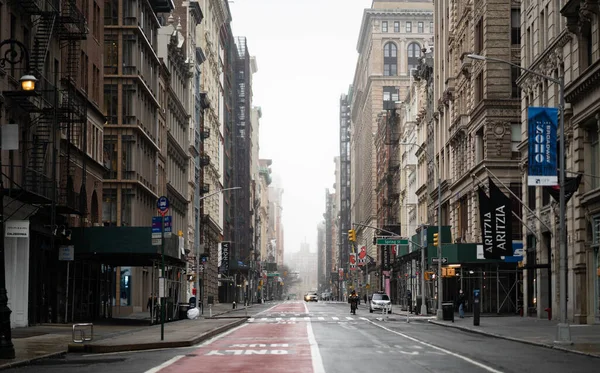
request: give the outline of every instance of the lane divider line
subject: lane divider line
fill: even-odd
[[[145,373],[156,373],[165,368],[173,364],[182,358],[186,356],[184,355],[180,355],[174,357],[160,365],[151,369],[146,371]]]
[[[307,325],[307,329],[308,339],[310,347],[312,360],[313,373],[325,373],[325,371],[322,359],[320,352],[312,327],[312,323],[308,321]]]
[[[467,357],[459,354],[431,344],[420,340],[405,334],[388,328],[378,324],[372,321],[368,320],[373,325],[392,333],[400,336],[404,338],[420,344],[427,347],[437,350],[451,356],[455,357],[485,370],[491,373],[503,373],[503,372],[494,368]]]

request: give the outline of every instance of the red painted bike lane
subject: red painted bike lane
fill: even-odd
[[[276,322],[247,324],[183,357],[158,372],[163,373],[201,373],[205,372],[236,373],[242,371],[246,373],[290,372],[295,373],[321,373],[321,362],[316,345],[311,349],[311,341],[315,344],[310,325],[305,322]],[[276,306],[269,312],[305,312],[305,306],[301,303],[289,303]],[[313,366],[315,348],[318,362],[316,372]]]

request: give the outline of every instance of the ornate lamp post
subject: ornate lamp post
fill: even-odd
[[[0,147],[0,359],[15,359],[15,352],[11,337],[10,314],[12,312],[8,306],[8,299],[6,285],[5,254],[4,233],[4,190],[2,168],[2,150]],[[26,72],[20,79],[21,87],[22,90],[28,92],[35,90],[35,84],[37,80],[34,76],[30,74],[29,65],[29,52],[23,43],[13,39],[8,39],[0,42],[0,68],[4,68],[8,63],[12,66],[25,62]],[[2,48],[7,45],[11,47],[2,55]],[[2,112],[2,103],[0,100],[0,120]],[[2,132],[0,127],[0,144],[2,139]]]

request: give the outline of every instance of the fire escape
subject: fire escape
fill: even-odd
[[[62,0],[61,11],[57,20],[57,30],[62,52],[61,96],[59,110],[61,137],[64,141],[60,153],[60,171],[58,205],[58,212],[83,215],[87,212],[86,171],[86,157],[81,157],[82,170],[81,185],[79,192],[75,192],[74,180],[75,172],[75,164],[73,160],[73,155],[78,147],[81,152],[85,153],[87,148],[87,97],[85,91],[77,87],[80,70],[81,41],[87,38],[87,22],[82,12],[77,6],[76,0]],[[87,74],[85,70],[81,75],[82,81]]]
[[[234,260],[241,261],[246,265],[252,240],[251,221],[251,209],[249,192],[250,174],[250,146],[251,142],[250,109],[250,75],[249,56],[247,50],[245,37],[236,38],[237,51],[235,77],[237,103],[233,105],[236,109],[233,156],[234,162],[234,181],[236,186],[243,186],[235,193],[234,202],[235,219],[234,226]]]
[[[86,147],[87,100],[85,94],[76,87],[79,68],[81,41],[86,39],[87,32],[86,21],[82,12],[77,8],[76,0],[12,0],[11,5],[16,9],[20,9],[23,15],[30,15],[33,26],[33,42],[30,48],[29,71],[39,79],[36,91],[27,96],[19,92],[8,92],[7,96],[12,103],[31,115],[30,125],[23,132],[21,160],[23,167],[20,185],[14,179],[11,189],[19,191],[14,197],[28,203],[47,206],[56,203],[56,213],[84,214],[86,209],[85,187],[86,169],[85,157],[82,157],[82,185],[79,195],[74,192],[73,178],[74,170],[72,159],[73,146],[77,145],[84,152]],[[62,73],[58,73],[56,65],[52,70],[47,59],[53,38],[57,38],[60,43]],[[53,149],[63,148],[58,161]],[[60,139],[65,140],[65,146],[58,146]],[[54,70],[54,77],[46,76]],[[58,171],[56,167],[60,160],[61,165]],[[57,181],[57,171],[61,173]],[[82,198],[79,204],[78,195]],[[56,219],[53,212],[51,218]]]

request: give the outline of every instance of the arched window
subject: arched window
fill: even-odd
[[[395,44],[390,42],[384,45],[384,76],[397,76],[397,48]]]
[[[407,49],[408,55],[407,61],[408,65],[408,72],[410,73],[411,69],[416,68],[418,67],[420,56],[421,58],[421,49],[418,43],[414,42],[408,45],[408,51]]]

